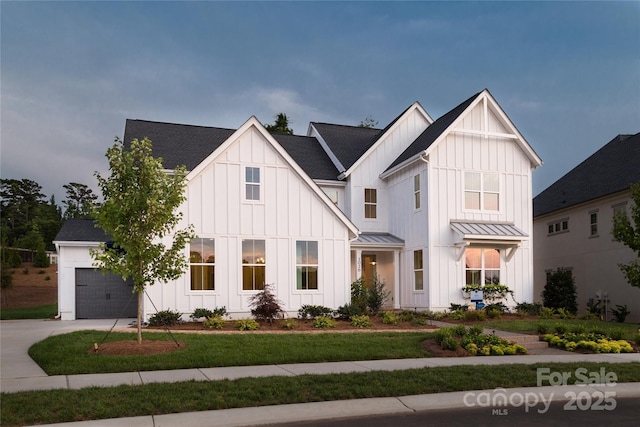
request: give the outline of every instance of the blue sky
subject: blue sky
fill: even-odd
[[[534,172],[533,193],[537,194],[620,133],[640,133],[640,2],[166,2],[0,2],[1,28],[1,154],[0,173],[2,178],[33,179],[42,185],[47,197],[54,193],[59,204],[65,198],[64,183],[81,182],[97,189],[94,172],[107,173],[105,153],[116,135],[122,137],[126,118],[236,128],[253,115],[265,123],[273,123],[276,114],[285,111],[296,134],[305,134],[310,120],[356,125],[370,115],[384,127],[414,101],[419,101],[434,119],[484,88],[488,89],[545,163]]]

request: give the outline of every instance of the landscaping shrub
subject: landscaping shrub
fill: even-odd
[[[542,304],[538,303],[530,303],[525,302],[516,304],[516,311],[520,314],[530,315],[534,315],[539,316],[542,309]]]
[[[220,315],[212,315],[214,316],[207,317],[203,324],[205,328],[218,329],[222,329],[226,322],[225,321]]]
[[[484,321],[486,318],[486,312],[483,310],[473,310],[471,311],[467,311],[463,312],[463,320],[466,321]]]
[[[358,306],[348,303],[339,307],[335,312],[335,316],[343,320],[349,320],[351,317],[365,314],[365,312],[361,310]],[[322,316],[325,317],[330,317],[328,316]],[[321,315],[317,317],[322,317]]]
[[[394,325],[398,323],[399,321],[399,317],[395,312],[391,311],[386,311],[382,313],[382,322],[385,324],[389,324]]]
[[[190,316],[192,320],[196,321],[201,318],[208,318],[213,317],[213,313],[211,310],[204,308],[196,308]]]
[[[441,343],[441,347],[445,350],[450,350],[454,351],[458,349],[460,347],[460,343],[459,342],[455,337],[451,336],[447,336],[445,337],[444,337]]]
[[[494,308],[487,311],[485,312],[488,314],[486,314],[489,319],[500,319],[501,317],[502,312],[499,310]]]
[[[243,331],[253,331],[258,329],[259,328],[259,324],[256,320],[249,318],[247,319],[239,319],[235,321],[235,325],[238,330]]]
[[[417,316],[417,312],[416,312],[409,310],[403,310],[398,314],[399,321],[404,322],[410,322]]]
[[[467,311],[468,309],[468,305],[466,305],[451,303],[449,308],[450,312],[463,311]]]
[[[482,334],[484,330],[484,328],[480,325],[474,325],[467,329],[467,331],[468,335],[473,336],[478,336]]]
[[[545,319],[549,319],[553,318],[555,311],[553,308],[545,307],[543,307],[540,312],[539,317]]]
[[[251,312],[254,317],[259,320],[265,320],[271,323],[283,310],[280,302],[271,291],[272,285],[266,284],[263,290],[254,295],[249,298],[249,307],[251,307]]]
[[[494,303],[485,305],[484,309],[488,315],[491,310],[496,311],[501,314],[502,313],[508,313],[509,309],[505,304],[501,302],[496,302],[498,303]]]
[[[382,282],[378,276],[374,276],[371,286],[367,286],[363,277],[360,278],[351,284],[351,304],[359,309],[362,314],[377,314],[388,299],[391,293],[386,289],[383,280]]]
[[[540,334],[546,334],[549,332],[550,328],[548,324],[541,322],[540,322],[536,324],[536,331]]]
[[[611,339],[603,334],[590,332],[592,333],[574,334],[569,333],[567,334],[556,335],[548,334],[544,335],[543,340],[548,342],[550,345],[562,348],[568,351],[574,351],[577,349],[583,349],[590,350],[596,353],[624,353],[633,352],[633,348],[627,341]]]
[[[324,316],[320,316],[313,320],[313,327],[316,328],[320,329],[333,328],[336,326],[336,321],[332,318]]]
[[[288,318],[290,319],[285,319],[282,324],[282,328],[292,330],[298,328],[298,323],[296,319],[294,319]]]
[[[615,321],[619,323],[623,323],[626,319],[626,317],[630,314],[630,310],[628,310],[627,305],[616,305],[614,309],[609,310],[614,317]]]
[[[38,251],[37,249],[35,256],[33,260],[33,266],[35,267],[42,268],[46,268],[50,266],[50,262],[48,257],[44,249],[39,249]]]
[[[564,334],[565,333],[567,329],[566,325],[557,323],[559,324],[557,324],[554,325],[554,329],[556,333],[560,334]]]
[[[467,328],[463,325],[457,325],[451,328],[454,335],[460,337],[464,337],[467,333]]]
[[[469,329],[465,329],[458,327],[442,328],[434,333],[434,340],[444,349],[455,350],[461,346],[472,355],[501,355],[526,354],[527,350],[518,344],[512,343],[502,338],[488,334],[482,334],[482,328],[477,325]]]
[[[570,270],[559,268],[550,274],[545,285],[542,293],[543,303],[545,307],[556,309],[562,308],[567,312],[575,315],[577,312],[577,292],[574,279]]]
[[[301,319],[313,319],[320,316],[326,316],[328,317],[333,315],[333,310],[327,307],[316,305],[308,305],[304,304],[306,305],[302,305],[298,311],[298,317]]]
[[[181,320],[182,313],[168,309],[157,312],[149,317],[149,322],[148,322],[150,326],[172,326],[178,324]]]
[[[372,326],[372,323],[368,315],[362,315],[360,316],[353,316],[351,319],[351,325],[357,328],[368,328]]]
[[[448,318],[449,317],[453,320],[461,320],[465,319],[465,315],[467,312],[468,311],[460,310],[456,310],[448,314]]]

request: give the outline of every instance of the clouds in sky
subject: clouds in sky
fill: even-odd
[[[64,197],[63,185],[74,180],[95,187],[94,171],[106,172],[105,153],[115,135],[122,136],[126,118],[237,128],[252,115],[270,124],[278,112],[287,113],[296,134],[305,134],[310,120],[356,125],[370,115],[383,127],[413,102],[418,100],[435,119],[486,86],[546,163],[534,173],[534,194],[539,192],[620,133],[638,133],[640,123],[640,2],[477,2],[1,2],[1,177],[32,179],[40,183],[47,195],[55,193],[59,203]]]

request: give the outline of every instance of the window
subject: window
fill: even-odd
[[[569,230],[568,225],[568,218],[564,219],[553,222],[548,223],[548,235],[552,235],[570,231]]]
[[[424,278],[423,271],[424,273],[423,264],[423,250],[415,250],[414,253],[414,290],[418,291],[423,289],[423,276]]]
[[[420,190],[420,175],[415,175],[414,178],[414,209],[420,209],[421,205]]]
[[[590,237],[594,237],[598,236],[598,214],[597,212],[593,212],[591,213],[590,214]]]
[[[215,290],[215,241],[211,238],[194,238],[190,244],[190,260],[191,290],[198,291],[210,291]]]
[[[500,284],[500,253],[498,249],[488,248],[467,248],[465,252],[465,273],[467,285],[475,285]]]
[[[624,202],[612,206],[613,210],[613,214],[614,218],[619,215],[623,215],[625,216],[627,215],[626,210],[626,202]]]
[[[296,241],[296,272],[297,290],[318,290],[318,241]]]
[[[324,192],[335,205],[338,206],[339,200],[338,190],[332,189],[325,189]]]
[[[243,290],[263,290],[266,282],[265,279],[265,265],[266,263],[265,240],[242,240],[242,268]]]
[[[260,168],[256,167],[245,167],[245,199],[251,201],[260,201]]]
[[[476,210],[482,210],[499,211],[499,174],[493,173],[465,172],[465,209]]]
[[[377,218],[377,189],[365,189],[364,200],[365,214],[365,218]]]

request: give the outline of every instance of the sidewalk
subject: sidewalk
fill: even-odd
[[[428,358],[253,366],[132,372],[120,373],[48,376],[27,354],[29,346],[49,336],[85,329],[108,330],[114,325],[115,320],[52,321],[31,320],[27,321],[1,321],[0,328],[2,344],[0,348],[0,391],[7,393],[34,390],[61,389],[78,389],[91,386],[106,387],[121,385],[138,385],[161,382],[210,381],[248,377],[287,376],[375,371],[383,371],[463,365],[488,365],[581,362],[610,363],[640,362],[640,354],[575,354],[567,352],[518,356],[499,356],[448,358]],[[464,407],[463,398],[466,392],[358,400],[357,406],[348,401],[328,402],[202,412],[73,423],[74,426],[153,426],[182,424],[192,426],[211,424],[211,412],[215,412],[216,425],[236,426],[287,422],[328,418]],[[640,397],[640,383],[616,384],[615,391],[619,397]],[[536,387],[536,392],[553,394],[557,397],[563,397],[567,387]],[[122,320],[117,322],[116,328],[126,327],[127,322]],[[522,393],[521,389],[513,389],[509,393]],[[584,392],[586,386],[576,386]]]

